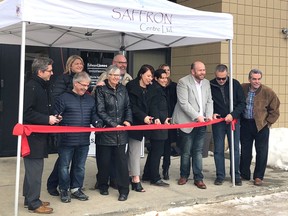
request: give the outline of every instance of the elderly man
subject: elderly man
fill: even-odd
[[[85,164],[89,150],[90,140],[90,133],[62,133],[60,136],[58,153],[59,155],[59,180],[60,198],[62,202],[66,203],[71,201],[71,197],[83,201],[88,200],[88,196],[84,194],[82,190],[85,172]],[[66,92],[58,97],[55,103],[55,114],[61,114],[63,118],[60,125],[71,126],[90,127],[91,124],[96,127],[102,127],[102,121],[96,114],[95,99],[86,93],[87,90],[91,81],[89,75],[85,72],[79,72],[73,76],[73,87],[72,91]],[[73,163],[70,172],[72,173],[71,178],[69,172],[69,166],[73,158]]]
[[[249,78],[249,83],[242,84],[242,85],[246,99],[246,106],[241,121],[241,128],[240,133],[241,147],[240,170],[242,179],[250,180],[251,176],[250,166],[251,166],[253,142],[255,142],[256,156],[256,162],[253,177],[255,186],[262,186],[267,163],[268,156],[269,136],[271,125],[276,122],[280,114],[279,112],[280,102],[277,96],[273,90],[265,85],[261,84],[262,75],[262,71],[253,68],[249,73],[248,80]]]
[[[215,185],[222,185],[226,175],[225,172],[225,159],[224,152],[225,140],[225,136],[227,135],[229,147],[231,150],[231,128],[229,123],[234,119],[239,119],[235,126],[234,135],[234,153],[235,175],[235,185],[239,186],[243,185],[240,177],[239,166],[240,155],[239,151],[240,131],[240,115],[243,111],[245,107],[245,98],[243,90],[240,84],[237,80],[233,79],[233,110],[234,111],[230,112],[230,101],[229,90],[230,86],[228,74],[228,70],[227,66],[223,64],[216,65],[215,74],[215,78],[210,81],[213,102],[214,112],[213,116],[215,119],[220,117],[226,120],[217,124],[213,124],[212,126],[214,145],[214,158],[216,170],[216,178],[214,182]],[[229,151],[230,155],[230,174],[232,178],[232,158],[231,151]]]
[[[206,71],[205,65],[201,61],[197,61],[191,64],[191,74],[188,75],[180,79],[177,86],[177,101],[172,118],[174,123],[187,123],[195,121],[199,122],[203,122],[212,120],[213,110],[213,104],[209,80],[205,79]],[[206,189],[206,185],[203,181],[202,166],[202,153],[206,131],[206,125],[201,127],[189,128],[181,128],[179,131],[179,143],[181,151],[180,174],[180,178],[178,181],[178,185],[184,185],[188,180],[190,174],[191,164],[190,158],[192,157],[192,166],[194,178],[194,184],[201,189]]]

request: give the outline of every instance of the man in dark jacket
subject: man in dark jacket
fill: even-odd
[[[262,186],[268,159],[269,140],[270,128],[278,119],[280,115],[280,101],[275,92],[267,86],[261,84],[262,72],[258,69],[252,69],[248,74],[249,83],[243,83],[242,86],[246,100],[246,106],[241,119],[242,123],[240,141],[241,139],[241,147],[240,170],[242,179],[250,180],[251,176],[251,172],[250,168],[252,159],[253,142],[255,144],[256,156],[255,166],[253,174],[254,186]]]
[[[53,73],[52,68],[53,60],[45,57],[43,57],[34,59],[32,66],[32,75],[30,80],[26,82],[25,86],[24,101],[24,124],[54,125],[60,122],[61,118],[58,119],[56,116],[52,115],[51,104],[50,87],[49,82],[50,78]],[[30,154],[24,158],[25,174],[23,188],[23,195],[25,198],[24,203],[24,207],[28,207],[29,210],[35,213],[49,214],[52,213],[53,209],[49,207],[50,203],[46,202],[40,200],[41,185],[44,162],[44,158],[48,158],[48,134],[32,133],[28,138],[30,149]]]
[[[237,80],[233,79],[233,112],[230,111],[230,107],[229,86],[230,86],[228,74],[228,69],[226,65],[220,64],[216,66],[215,73],[215,78],[210,81],[213,103],[214,113],[213,118],[225,118],[225,121],[217,124],[212,125],[214,144],[214,158],[216,169],[216,179],[214,182],[215,185],[222,185],[225,178],[225,159],[224,155],[225,137],[227,135],[230,152],[230,174],[232,178],[231,136],[231,128],[229,123],[234,119],[239,119],[235,126],[234,137],[234,153],[235,175],[235,184],[240,187],[242,184],[239,171],[239,156],[240,124],[240,115],[243,111],[245,107],[245,97],[242,88],[240,84]]]
[[[78,55],[71,55],[67,60],[65,70],[63,74],[57,77],[53,86],[52,96],[54,100],[60,95],[64,93],[64,92],[71,91],[73,88],[73,79],[74,75],[78,73],[83,71],[84,66],[84,62],[82,58]],[[47,180],[47,190],[50,195],[55,196],[59,196],[59,192],[58,192],[57,188],[59,184],[58,169],[59,159],[57,158],[53,169]],[[58,138],[59,134],[55,135],[54,134],[54,138],[58,147]],[[73,166],[73,161],[72,159],[72,165],[70,166]],[[73,175],[72,172],[71,175]]]
[[[85,172],[85,164],[89,149],[90,142],[89,138],[91,133],[69,133],[61,134],[59,144],[58,155],[59,153],[59,180],[60,198],[62,202],[66,203],[71,201],[71,197],[83,201],[88,200],[89,197],[82,192],[82,190]],[[96,114],[95,101],[93,97],[87,94],[85,94],[89,86],[91,80],[89,76],[86,72],[79,72],[73,76],[73,88],[71,92],[66,92],[58,97],[55,103],[55,114],[61,114],[63,118],[60,125],[67,126],[75,126],[90,127],[91,124],[96,127],[101,127],[102,122]],[[69,167],[73,157],[73,165],[71,169],[72,176],[70,180]]]

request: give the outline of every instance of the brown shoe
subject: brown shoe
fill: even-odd
[[[45,206],[50,206],[50,202],[48,202],[42,201],[42,205]],[[28,208],[28,203],[26,203],[28,202],[24,203],[24,208]]]
[[[53,212],[53,208],[48,207],[43,205],[41,205],[41,206],[34,210],[28,210],[33,213],[44,214],[49,214]]]
[[[178,181],[178,185],[183,185],[187,183],[188,179],[184,177],[180,177],[180,179]]]
[[[194,186],[195,184],[198,188],[202,189],[206,189],[207,188],[203,181],[194,181]]]
[[[254,181],[254,185],[257,186],[262,186],[263,182],[260,178],[255,178]]]

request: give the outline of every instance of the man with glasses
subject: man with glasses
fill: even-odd
[[[121,54],[118,54],[114,56],[112,63],[112,65],[114,65],[118,68],[120,69],[120,78],[119,82],[123,84],[122,85],[126,86],[127,83],[132,80],[132,78],[127,72],[127,60],[125,56]],[[107,72],[103,72],[98,79],[97,84],[98,85],[104,85],[104,80],[108,79],[107,78]],[[95,92],[95,89],[94,90]]]
[[[233,110],[234,111],[230,112],[230,102],[229,91],[230,81],[228,75],[228,70],[227,66],[223,64],[216,65],[215,74],[215,78],[210,81],[213,103],[214,113],[213,118],[224,118],[225,121],[212,125],[213,136],[214,142],[214,158],[216,169],[216,178],[214,182],[215,185],[222,185],[225,179],[225,157],[224,153],[225,149],[225,136],[227,135],[230,152],[230,175],[232,179],[232,175],[231,134],[231,128],[229,123],[231,123],[233,119],[237,119],[238,121],[235,126],[234,137],[234,153],[235,175],[235,185],[240,186],[242,185],[239,169],[239,160],[240,156],[239,152],[240,128],[240,121],[239,117],[245,108],[245,98],[243,90],[240,84],[237,80],[233,79]]]
[[[32,72],[31,77],[25,84],[24,100],[23,119],[24,124],[39,125],[53,125],[58,123],[61,121],[61,117],[58,118],[53,115],[51,99],[50,77],[54,74],[52,69],[53,60],[46,57],[38,57],[40,58],[35,58],[32,64]],[[50,206],[50,202],[47,202],[40,200],[41,187],[41,183],[44,164],[44,158],[48,158],[48,142],[49,134],[37,133],[32,133],[28,138],[30,150],[30,154],[23,157],[25,169],[25,174],[23,187],[24,207],[28,208],[31,212],[42,214],[49,214],[53,212],[53,210]]]
[[[71,197],[83,201],[88,200],[88,196],[84,194],[82,190],[85,172],[85,164],[89,150],[90,140],[90,132],[86,133],[61,133],[59,139],[59,145],[58,149],[59,159],[59,166],[58,170],[59,174],[59,180],[60,198],[62,202],[67,203],[71,201]],[[102,127],[102,122],[96,114],[95,102],[94,98],[86,93],[91,80],[89,76],[86,72],[79,72],[74,75],[73,80],[73,87],[72,91],[65,92],[57,98],[54,108],[55,110],[55,114],[61,114],[62,118],[60,125],[69,126],[90,127],[90,123],[95,127]],[[69,167],[73,158],[73,162],[70,171],[71,177],[69,173]]]

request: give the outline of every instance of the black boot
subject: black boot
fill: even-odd
[[[167,168],[168,169],[164,168],[166,169],[163,169],[162,175],[163,173],[163,179],[165,180],[169,180],[169,169]]]

